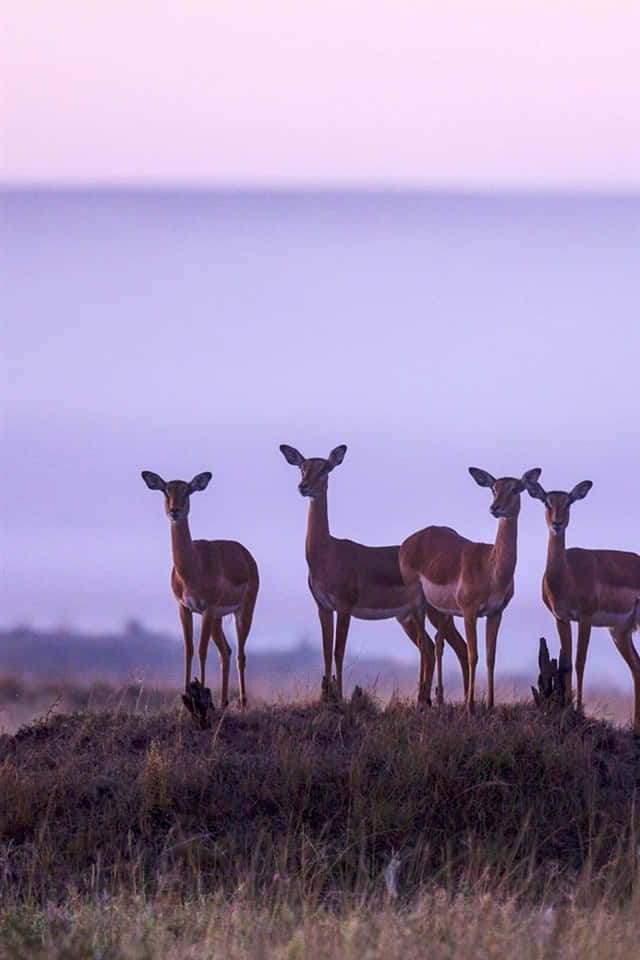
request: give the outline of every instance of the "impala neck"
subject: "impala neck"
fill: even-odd
[[[329,530],[328,516],[327,491],[316,497],[310,499],[307,528],[306,543],[306,555],[308,563],[311,564],[313,558],[330,542],[331,536]]]
[[[187,519],[170,523],[171,530],[172,552],[174,566],[181,580],[186,581],[193,578],[197,571],[197,561]]]
[[[547,555],[546,575],[554,580],[563,579],[566,571],[566,559],[565,530],[556,535],[549,531]]]
[[[517,558],[517,532],[518,516],[510,517],[501,517],[498,521],[498,527],[492,552],[494,575],[497,581],[511,581],[514,574]]]

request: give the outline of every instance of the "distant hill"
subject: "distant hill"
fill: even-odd
[[[18,675],[26,681],[61,680],[72,682],[93,682],[126,683],[139,680],[164,686],[179,687],[182,681],[184,666],[183,646],[175,637],[151,631],[136,621],[129,621],[119,633],[94,634],[63,628],[43,632],[24,625],[0,632],[0,673]],[[250,684],[262,688],[289,689],[293,683],[301,686],[318,684],[322,668],[321,649],[303,641],[291,648],[247,650],[247,672]],[[348,684],[374,685],[378,683],[389,693],[394,686],[404,692],[410,693],[416,686],[418,662],[414,665],[387,659],[354,660],[347,657],[345,673]],[[207,663],[208,678],[215,687],[219,671],[217,651],[211,643]],[[461,685],[452,677],[453,690]],[[230,678],[234,684],[234,664]],[[197,654],[193,666],[197,670]]]

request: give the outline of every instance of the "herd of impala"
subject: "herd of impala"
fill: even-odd
[[[300,469],[299,493],[310,500],[305,544],[309,587],[318,609],[324,655],[323,698],[342,697],[342,670],[350,617],[365,619],[395,618],[420,652],[419,704],[429,704],[435,667],[437,702],[443,701],[442,656],[444,641],[450,643],[461,665],[467,709],[474,710],[478,618],[486,617],[487,705],[493,707],[496,644],[502,613],[514,594],[518,518],[523,491],[544,503],[549,534],[546,565],[542,585],[543,601],[556,619],[562,652],[568,664],[572,664],[571,621],[578,621],[576,668],[578,709],[582,708],[583,677],[591,626],[608,626],[615,645],[632,672],[634,691],[633,729],[640,731],[640,660],[631,636],[640,626],[640,554],[614,550],[566,548],[565,535],[572,503],[585,497],[593,484],[585,480],[569,491],[546,491],[539,482],[540,468],[531,469],[519,477],[497,478],[482,469],[468,468],[475,482],[492,490],[491,514],[499,521],[494,544],[470,541],[449,527],[429,526],[409,536],[400,546],[371,547],[330,535],[327,502],[328,474],[345,459],[346,445],[337,446],[326,458],[306,458],[295,448],[284,444],[279,447],[287,463]],[[171,585],[178,604],[185,645],[185,688],[190,687],[193,652],[193,612],[202,616],[199,644],[200,682],[204,687],[207,647],[211,636],[219,651],[222,675],[221,706],[228,705],[230,648],[222,628],[222,617],[233,612],[237,631],[237,657],[240,705],[246,704],[244,647],[251,625],[259,585],[258,566],[247,549],[233,540],[192,540],[188,520],[190,494],[204,490],[211,479],[210,472],[200,473],[189,482],[178,480],[167,482],[154,472],[142,471],[148,488],[164,492],[166,513],[170,521],[173,562]],[[454,625],[453,616],[463,617],[466,643]],[[435,628],[435,645],[425,628],[425,616]],[[332,658],[335,662],[335,676],[332,681]]]

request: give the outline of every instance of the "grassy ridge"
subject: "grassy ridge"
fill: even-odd
[[[478,886],[536,903],[550,894],[582,900],[604,895],[622,903],[632,892],[638,877],[636,824],[640,806],[640,743],[631,734],[598,721],[580,721],[571,714],[550,718],[521,703],[471,718],[456,706],[418,714],[412,706],[398,701],[381,710],[366,694],[332,710],[316,704],[279,705],[220,716],[213,731],[199,731],[179,712],[150,715],[79,712],[69,716],[53,716],[0,739],[0,891],[6,902],[43,904],[68,893],[153,895],[174,888],[183,897],[248,888],[254,900],[270,904],[285,888],[288,902],[323,904],[369,897],[381,888],[381,874],[395,851],[399,857],[398,887],[407,898],[435,879],[453,892]]]
[[[639,797],[640,739],[600,721],[542,714],[523,702],[469,718],[459,706],[418,713],[410,703],[394,700],[384,709],[365,694],[337,708],[311,703],[263,706],[241,714],[229,710],[209,732],[196,729],[183,711],[137,713],[141,703],[122,696],[119,710],[81,710],[69,715],[47,715],[0,741],[0,958],[15,960],[201,960],[220,957],[226,960],[332,960],[498,958],[593,960],[628,960],[640,941]],[[392,896],[383,877],[395,857],[397,896]]]

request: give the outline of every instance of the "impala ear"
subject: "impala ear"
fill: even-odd
[[[207,471],[195,475],[188,485],[188,493],[191,494],[197,491],[204,491],[212,478],[211,472]]]
[[[585,497],[593,485],[592,481],[587,480],[579,483],[573,488],[569,495],[569,502],[572,503],[577,500]]]
[[[521,480],[526,488],[530,483],[537,482],[542,471],[542,468],[533,468],[523,473]]]
[[[343,444],[338,446],[332,450],[328,457],[329,469],[332,470],[336,466],[342,463],[347,450],[347,446]]]
[[[492,487],[496,483],[495,478],[489,473],[476,467],[468,467],[469,472],[478,485],[485,487]]]
[[[295,448],[286,444],[281,444],[279,448],[284,457],[290,465],[301,467],[306,458]]]
[[[142,478],[150,490],[161,490],[162,492],[166,492],[166,482],[156,473],[149,471],[142,471],[141,474]]]
[[[534,480],[526,482],[526,489],[531,497],[542,501],[546,506],[547,500],[547,495],[541,484],[537,480]]]

